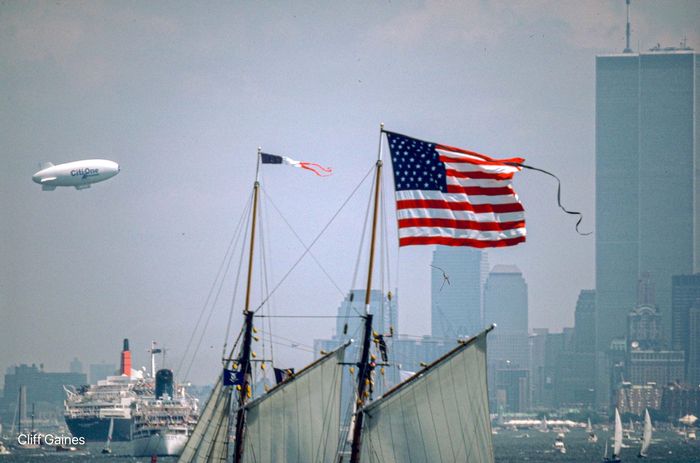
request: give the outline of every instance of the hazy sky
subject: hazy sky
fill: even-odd
[[[585,214],[582,229],[594,230],[594,134],[595,55],[624,49],[625,1],[529,1],[315,2],[141,2],[105,1],[0,2],[0,269],[0,370],[19,362],[43,362],[50,371],[66,370],[75,355],[86,365],[101,361],[117,363],[122,338],[130,337],[136,365],[145,365],[148,342],[154,338],[169,348],[169,365],[177,366],[224,257],[254,180],[256,148],[334,167],[334,176],[322,179],[297,169],[264,166],[264,189],[307,243],[314,238],[376,160],[379,122],[394,131],[495,156],[522,156],[532,165],[550,170],[562,177],[564,204]],[[515,185],[527,211],[528,243],[488,253],[491,264],[518,264],[529,286],[530,326],[556,329],[571,325],[578,291],[594,286],[594,238],[575,234],[574,220],[557,209],[555,183],[543,175],[526,171],[517,175]],[[686,36],[689,45],[699,49],[700,2],[635,0],[631,11],[633,49],[677,45]],[[392,280],[398,279],[401,332],[420,335],[429,333],[431,247],[407,247],[400,251],[400,269],[392,268]],[[314,253],[344,292],[350,287],[369,189],[368,182],[314,247]],[[273,298],[275,313],[335,314],[342,295],[311,260],[306,259]],[[122,170],[117,177],[82,191],[66,188],[46,193],[30,180],[40,161],[63,162],[87,158],[117,160]],[[233,274],[228,275],[190,380],[211,383],[217,369],[231,298]],[[273,287],[304,251],[268,202],[266,224],[268,277]],[[303,345],[332,334],[335,320],[276,320],[273,333]],[[275,356],[298,366],[312,358],[306,351],[275,345]],[[242,300],[234,306],[233,334],[239,331]]]

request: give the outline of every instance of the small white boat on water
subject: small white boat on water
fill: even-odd
[[[615,412],[614,439],[613,450],[612,457],[608,457],[608,442],[606,441],[605,449],[605,453],[603,461],[607,463],[621,463],[620,455],[622,446],[622,424],[618,409],[616,407]]]
[[[652,426],[651,419],[647,408],[645,411],[644,425],[643,430],[642,445],[639,452],[638,457],[643,458],[648,456],[647,452],[651,443],[652,437]]]
[[[591,422],[589,417],[586,430],[588,434],[587,438],[587,442],[590,443],[597,443],[598,439],[597,435],[594,433]]]
[[[566,449],[564,442],[564,433],[558,433],[554,443],[553,448],[557,451],[563,454],[565,454],[567,450]]]

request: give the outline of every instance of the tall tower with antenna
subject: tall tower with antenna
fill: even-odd
[[[617,53],[598,55],[596,59],[596,280],[595,313],[597,365],[597,404],[608,407],[618,377],[611,375],[610,362],[616,362],[611,352],[626,332],[627,315],[638,303],[637,287],[640,276],[655,286],[655,303],[661,316],[662,337],[669,339],[671,334],[672,276],[700,273],[700,153],[697,135],[700,131],[700,106],[697,99],[700,89],[700,54],[689,48],[655,47],[646,52],[630,49],[630,24],[628,13],[626,50]],[[672,235],[671,240],[658,238]]]
[[[631,33],[630,16],[630,4],[631,0],[625,0],[626,2],[627,13],[626,30],[626,46],[624,50],[623,49],[623,53],[632,53],[632,50],[630,46]]]

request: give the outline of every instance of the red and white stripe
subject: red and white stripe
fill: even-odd
[[[436,244],[454,246],[469,246],[478,248],[511,246],[525,241],[526,234],[524,210],[512,186],[512,177],[522,168],[508,163],[521,164],[524,160],[520,158],[497,160],[477,153],[437,144],[436,149],[446,169],[447,194],[439,191],[409,190],[396,192],[399,235],[400,246],[425,244]]]

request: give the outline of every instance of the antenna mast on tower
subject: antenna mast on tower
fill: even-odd
[[[632,53],[632,49],[630,47],[631,29],[629,13],[630,11],[630,4],[631,0],[626,0],[627,11],[626,34],[626,47],[623,51],[623,53]]]

